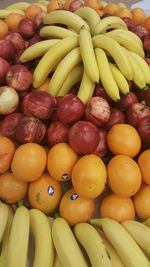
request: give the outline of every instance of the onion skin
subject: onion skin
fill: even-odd
[[[7,86],[1,86],[0,89],[0,115],[5,115],[10,114],[16,110],[19,104],[19,97],[15,89],[12,88]]]

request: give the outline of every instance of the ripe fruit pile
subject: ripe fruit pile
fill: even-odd
[[[78,247],[71,248],[77,239],[85,249],[90,259],[92,267],[107,266],[148,267],[148,261],[142,250],[149,256],[148,242],[149,230],[137,221],[149,220],[150,216],[150,69],[150,38],[149,19],[140,8],[131,10],[123,6],[96,0],[91,1],[69,0],[63,2],[59,0],[41,0],[33,4],[23,2],[15,3],[0,11],[0,155],[0,199],[7,204],[1,203],[0,215],[3,219],[0,227],[1,237],[4,241],[4,258],[8,258],[7,267],[17,266],[12,264],[18,257],[12,252],[13,242],[22,250],[19,266],[24,267],[26,263],[29,233],[29,221],[37,244],[42,244],[35,254],[35,266],[44,267],[61,265],[65,267],[89,266]],[[47,219],[49,215],[55,217],[59,214],[61,218],[55,219],[52,228],[53,243],[48,237],[50,229]],[[18,220],[23,222],[20,226],[20,232],[24,229],[24,241],[22,245],[16,242],[17,234],[19,235]],[[66,238],[71,241],[70,259],[66,258],[66,252],[63,243]],[[101,263],[96,250],[97,241],[101,243],[101,251],[104,256]],[[126,253],[128,245],[135,254],[137,259],[133,259]],[[52,255],[48,254],[48,258],[43,258],[43,251],[42,246],[51,251]],[[58,257],[53,265],[54,254],[53,241]],[[101,238],[108,244],[109,258]],[[38,220],[45,224],[45,230],[39,228]],[[16,209],[14,217],[12,213],[6,204]],[[118,236],[122,236],[123,242],[116,243]],[[94,225],[101,227],[98,234]],[[18,203],[27,207],[18,208]],[[134,239],[142,249],[135,245]],[[9,244],[5,250],[6,239]],[[4,232],[8,220],[8,229]],[[60,238],[60,231],[65,236]],[[78,258],[79,264],[73,258]],[[73,229],[74,237],[69,226]],[[6,216],[10,212],[10,219]]]

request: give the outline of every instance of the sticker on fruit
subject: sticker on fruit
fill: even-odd
[[[123,1],[91,0],[36,0],[28,1],[0,0],[0,247],[0,267],[150,267],[150,261],[150,7],[149,0],[136,1],[132,0]]]

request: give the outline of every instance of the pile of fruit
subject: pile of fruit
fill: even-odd
[[[32,255],[34,267],[46,267],[55,266],[72,267],[76,266],[133,267],[148,267],[150,254],[149,244],[150,236],[150,179],[150,16],[146,15],[142,9],[138,8],[130,10],[123,4],[106,3],[99,0],[69,0],[65,1],[57,0],[41,0],[32,4],[25,2],[17,2],[0,11],[0,201],[0,239],[1,245],[0,266],[7,267],[26,267],[28,249],[30,250],[29,239],[34,240],[35,253]]]

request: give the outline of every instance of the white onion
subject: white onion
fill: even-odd
[[[1,86],[0,89],[0,115],[4,115],[9,114],[16,110],[17,107],[19,103],[19,97],[17,93],[13,88],[6,86]]]

